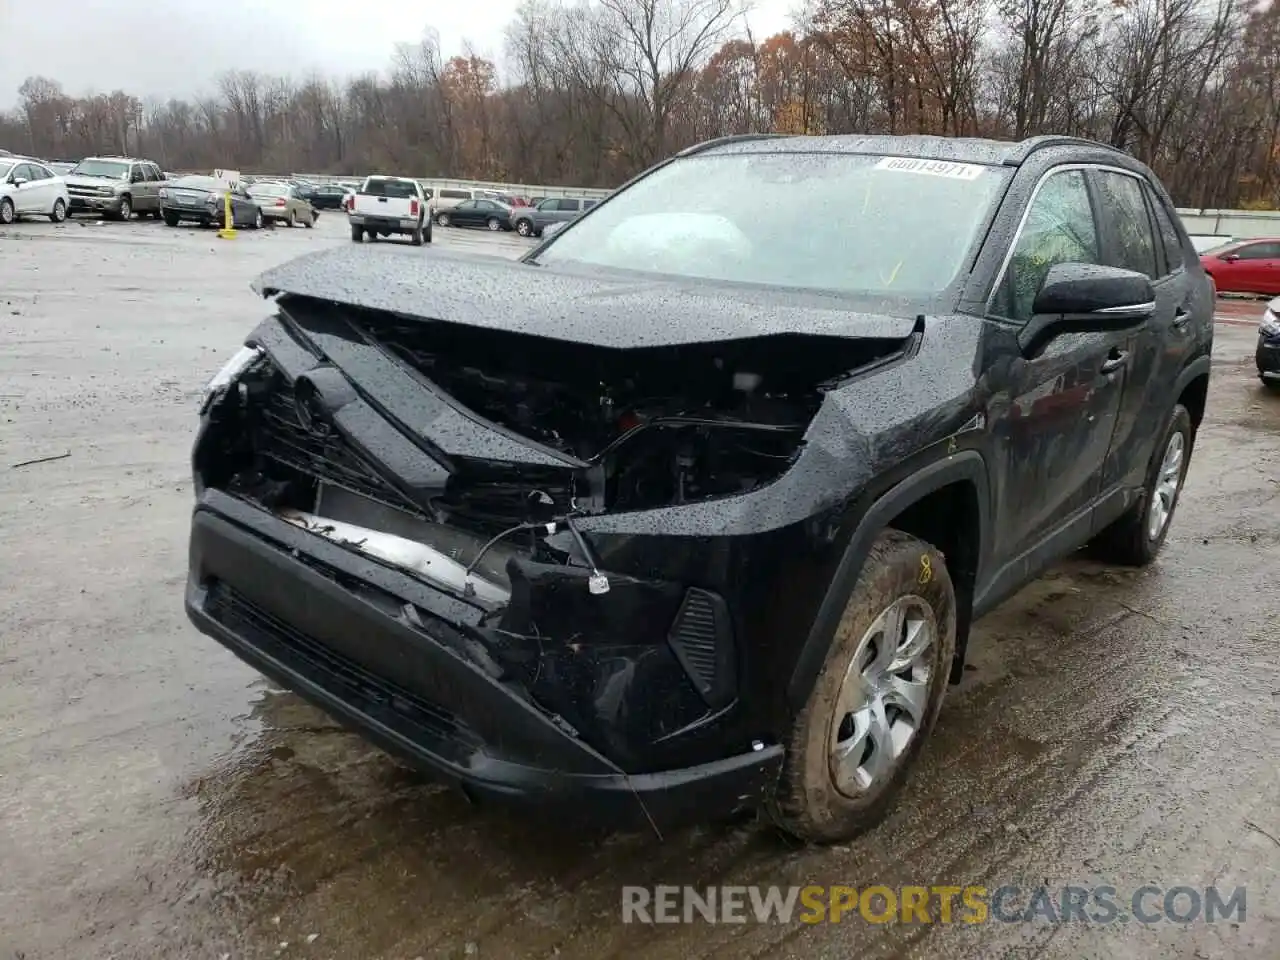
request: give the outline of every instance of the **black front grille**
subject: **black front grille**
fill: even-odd
[[[205,611],[215,620],[275,659],[286,664],[330,692],[360,703],[366,713],[392,711],[400,720],[450,738],[473,738],[470,728],[450,712],[413,694],[374,674],[262,609],[224,582],[215,580],[208,585]]]
[[[422,510],[380,475],[330,423],[314,420],[304,424],[296,409],[292,392],[281,376],[271,376],[256,406],[251,443],[256,454],[284,465],[302,474],[397,508],[420,514]]]

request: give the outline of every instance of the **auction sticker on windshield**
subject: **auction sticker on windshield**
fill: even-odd
[[[983,165],[975,164],[906,157],[884,157],[876,165],[875,169],[931,175],[963,180],[975,180],[981,175],[984,169]]]

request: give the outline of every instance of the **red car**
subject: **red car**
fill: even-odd
[[[1212,279],[1219,293],[1249,293],[1273,295],[1280,294],[1280,239],[1252,239],[1245,241],[1234,242],[1201,255],[1202,266]]]

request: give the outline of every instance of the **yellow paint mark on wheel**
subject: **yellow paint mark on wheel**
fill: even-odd
[[[928,584],[933,579],[933,574],[930,556],[923,553],[920,557],[920,569],[918,577],[918,583],[922,585]]]

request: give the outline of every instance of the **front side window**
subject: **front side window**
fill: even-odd
[[[586,265],[680,277],[842,292],[872,297],[932,298],[955,282],[1010,174],[1008,168],[905,158],[825,153],[753,152],[748,148],[735,152],[700,154],[674,160],[614,195],[609,202],[556,235],[538,254],[537,263]]]
[[[1097,171],[1096,175],[1100,196],[1100,203],[1113,233],[1115,250],[1107,259],[1108,265],[1140,272],[1154,280],[1159,274],[1155,252],[1155,243],[1140,180],[1135,177],[1107,171]]]
[[[1031,318],[1035,299],[1051,266],[1067,262],[1100,263],[1098,235],[1083,170],[1070,170],[1050,175],[1035,194],[1002,279],[993,294],[990,309],[991,314],[1024,324]]]
[[[1239,248],[1234,251],[1238,258],[1244,260],[1252,260],[1273,259],[1280,256],[1280,244],[1267,242],[1263,243],[1250,244]]]

